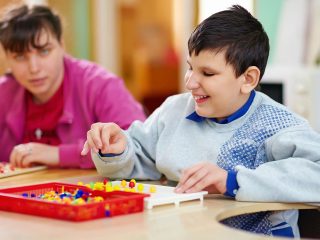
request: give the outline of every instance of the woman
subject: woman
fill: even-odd
[[[122,80],[102,68],[88,61],[78,60],[66,55],[62,40],[62,30],[60,18],[49,8],[45,6],[37,6],[29,7],[25,5],[11,9],[5,13],[0,22],[0,39],[11,72],[0,78],[0,124],[2,131],[0,135],[0,143],[2,147],[0,154],[0,161],[9,162],[16,167],[27,167],[37,163],[57,167],[71,167],[90,168],[94,166],[90,157],[82,157],[80,153],[86,137],[86,133],[93,122],[116,122],[125,130],[135,119],[144,120],[145,116],[141,107],[128,92],[124,85]]]

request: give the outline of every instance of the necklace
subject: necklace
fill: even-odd
[[[42,130],[39,128],[37,128],[34,133],[36,137],[37,140],[40,140],[43,134]]]

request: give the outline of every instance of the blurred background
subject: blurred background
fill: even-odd
[[[186,69],[187,41],[190,34],[196,25],[202,20],[215,12],[226,9],[234,4],[239,4],[246,8],[257,18],[261,21],[270,38],[271,51],[267,70],[260,89],[278,101],[307,118],[317,130],[320,130],[320,109],[316,104],[320,99],[317,93],[320,80],[319,66],[320,62],[320,0],[173,0],[27,0],[0,0],[0,8],[12,3],[47,4],[56,10],[62,17],[64,24],[64,38],[67,52],[76,57],[90,60],[98,63],[123,78],[136,99],[140,101],[150,113],[163,102],[167,96],[185,91],[183,78]],[[4,74],[6,67],[3,52],[0,53],[0,71]]]

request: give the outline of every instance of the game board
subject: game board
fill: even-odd
[[[60,219],[75,221],[83,221],[97,218],[117,216],[118,215],[140,212],[144,209],[151,209],[156,205],[173,204],[178,207],[182,201],[199,200],[201,205],[203,201],[203,196],[208,193],[204,191],[195,193],[185,194],[178,194],[174,193],[174,187],[137,183],[132,178],[129,183],[126,180],[109,182],[106,178],[103,182],[92,182],[84,184],[81,181],[76,184],[60,183],[55,182],[39,184],[2,189],[0,189],[0,210],[10,211]]]
[[[199,200],[202,204],[204,195],[208,194],[208,192],[204,191],[199,192],[195,193],[188,193],[180,194],[174,193],[174,187],[172,187],[157,185],[143,184],[144,186],[143,193],[146,193],[151,195],[151,196],[144,199],[144,205],[146,209],[151,209],[155,206],[169,204],[175,204],[175,206],[179,206],[181,202],[189,201],[194,200]],[[156,192],[151,194],[150,189],[151,185],[156,187]],[[120,181],[113,181],[112,184],[113,186],[118,185],[122,184],[121,183]]]
[[[4,166],[1,165],[0,167],[1,169],[0,174],[0,178],[4,178],[17,175],[30,173],[33,172],[42,170],[47,169],[47,166],[37,166],[25,168],[11,168],[9,164],[4,164]],[[3,164],[2,162],[1,164]]]

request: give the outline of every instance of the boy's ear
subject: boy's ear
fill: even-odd
[[[247,94],[251,92],[258,84],[260,79],[260,69],[255,66],[251,66],[244,72],[243,77],[244,75],[244,81],[241,87],[241,92],[245,94]]]

